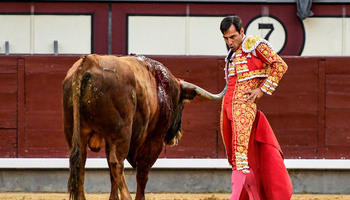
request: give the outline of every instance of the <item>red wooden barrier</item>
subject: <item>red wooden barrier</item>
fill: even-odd
[[[258,106],[267,116],[283,149],[286,158],[350,158],[350,127],[349,122],[350,114],[350,59],[345,57],[331,58],[284,57],[290,68],[273,96],[265,96]],[[0,56],[0,157],[67,157],[67,149],[62,128],[61,83],[69,67],[77,60],[79,56]],[[161,154],[162,157],[198,158],[224,158],[225,154],[221,139],[219,126],[220,102],[208,102],[200,99],[196,99],[185,106],[183,117],[183,137],[177,147],[166,147]],[[222,57],[170,57],[152,57],[167,66],[175,76],[197,84],[212,92],[219,92],[225,84],[223,70],[224,62]],[[90,153],[89,157],[103,157],[105,153],[101,150],[100,154]]]

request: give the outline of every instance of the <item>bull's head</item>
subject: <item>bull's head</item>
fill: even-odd
[[[186,101],[191,100],[197,96],[201,97],[208,100],[215,101],[222,99],[226,92],[227,88],[227,83],[225,87],[219,94],[213,94],[205,90],[198,86],[188,82],[181,80],[180,82],[179,80],[180,90],[180,94],[178,103],[174,105],[174,111],[172,116],[171,123],[164,140],[166,144],[171,145],[177,144],[177,141],[181,138],[182,134],[181,135],[182,113],[183,109]]]

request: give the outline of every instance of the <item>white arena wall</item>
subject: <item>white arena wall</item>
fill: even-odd
[[[196,193],[209,192],[230,192],[231,188],[230,178],[231,176],[231,171],[230,167],[225,159],[158,159],[151,171],[149,176],[149,180],[146,188],[146,192],[192,192]],[[28,158],[22,159],[0,159],[0,192],[67,192],[66,186],[69,174],[69,161],[65,158],[52,159],[38,158]],[[320,193],[343,194],[350,194],[350,186],[348,183],[350,176],[350,160],[330,159],[286,159],[285,163],[291,178],[293,185],[293,193]],[[86,165],[86,173],[85,190],[89,193],[106,193],[110,192],[109,172],[106,159],[100,158],[88,158]],[[125,174],[130,192],[136,192],[136,172],[126,161],[125,166]]]

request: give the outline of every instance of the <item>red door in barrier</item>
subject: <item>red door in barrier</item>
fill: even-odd
[[[17,103],[19,86],[18,88],[18,59],[15,57],[12,58],[0,58],[0,139],[0,157],[10,158],[17,157],[17,140],[18,122],[17,118],[18,114],[18,105]]]

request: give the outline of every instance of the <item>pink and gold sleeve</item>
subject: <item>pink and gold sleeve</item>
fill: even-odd
[[[287,71],[288,67],[287,65],[281,57],[273,50],[267,45],[264,43],[262,43],[257,46],[256,51],[257,56],[265,63],[270,66],[270,71],[267,78],[266,78],[260,86],[260,89],[265,93],[271,95],[275,90],[283,76],[286,71]]]

